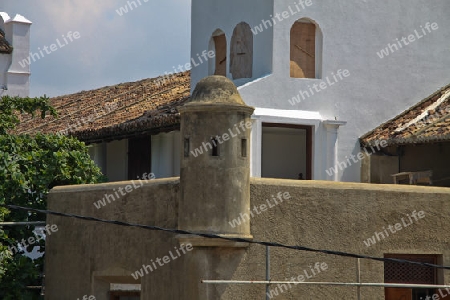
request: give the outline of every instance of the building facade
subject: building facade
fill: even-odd
[[[201,80],[191,99],[181,110],[182,149],[179,154],[181,165],[181,177],[146,181],[140,180],[102,184],[56,187],[49,194],[48,209],[59,212],[201,233],[213,233],[227,238],[236,237],[256,241],[268,241],[311,248],[369,255],[381,258],[400,258],[412,261],[444,265],[450,265],[449,231],[445,229],[450,218],[447,212],[450,207],[450,190],[446,188],[293,180],[250,178],[249,152],[252,108],[243,102],[232,82],[219,75]],[[99,300],[177,299],[184,300],[287,299],[357,299],[358,291],[355,287],[314,286],[283,283],[261,284],[234,284],[226,281],[264,281],[335,282],[354,283],[358,268],[362,283],[388,283],[433,285],[450,283],[450,271],[403,263],[399,264],[363,259],[359,265],[355,258],[308,251],[271,247],[268,253],[264,245],[155,230],[148,230],[58,216],[48,214],[47,223],[58,225],[58,232],[49,236],[46,241],[46,300],[66,300],[89,297]],[[416,287],[364,287],[359,290],[361,299],[419,300],[447,290]],[[209,143],[208,150],[199,156],[192,155],[191,149],[198,143]],[[230,126],[242,122],[245,129],[229,133]],[[95,206],[96,201],[109,198],[107,205]],[[217,280],[223,283],[206,283],[202,280]]]
[[[179,127],[179,106],[183,104],[198,81],[209,75],[222,75],[234,81],[245,102],[255,108],[252,118],[250,160],[251,176],[256,177],[293,179],[307,179],[361,182],[361,159],[357,158],[361,150],[359,137],[448,84],[450,58],[445,50],[450,48],[450,26],[447,16],[450,6],[448,2],[436,0],[426,4],[418,0],[399,0],[396,4],[367,0],[326,0],[318,2],[311,0],[258,0],[246,1],[194,0],[192,4],[191,49],[190,71],[53,98],[52,104],[72,110],[70,114],[60,110],[58,120],[46,119],[47,124],[24,124],[24,132],[57,132],[61,129],[91,145],[91,155],[111,181],[132,179],[144,173],[138,165],[143,165],[158,178],[180,176],[180,161],[177,154],[182,148]],[[107,104],[115,105],[111,111],[99,114],[94,110]],[[86,115],[96,117],[93,121],[86,121]],[[75,105],[80,98],[83,103],[79,106]]]
[[[305,178],[360,182],[360,162],[346,160],[360,151],[359,137],[417,102],[447,84],[450,71],[450,58],[444,50],[450,47],[450,22],[447,15],[450,10],[450,3],[436,0],[427,3],[417,0],[400,0],[394,4],[380,1],[340,0],[301,0],[297,1],[279,0],[229,1],[193,0],[192,7],[191,56],[197,60],[192,69],[191,89],[203,77],[214,74],[224,75],[233,80],[247,104],[255,107],[253,118],[251,175],[257,177],[295,178],[302,172]],[[216,50],[216,58],[200,64],[196,58],[207,50]],[[336,173],[325,171],[338,166]]]

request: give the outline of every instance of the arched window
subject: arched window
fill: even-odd
[[[227,45],[225,33],[221,29],[217,29],[212,35],[209,45],[209,50],[214,51],[215,57],[209,60],[209,75],[219,75],[226,76],[227,58]]]
[[[322,34],[319,27],[309,19],[300,19],[295,22],[291,28],[290,35],[290,77],[297,78],[321,78],[321,72]]]
[[[231,41],[230,48],[230,71],[233,79],[246,78],[252,78],[253,56],[253,34],[249,25],[245,22],[241,22],[234,29]]]

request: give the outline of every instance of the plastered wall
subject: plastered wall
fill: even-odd
[[[252,234],[255,240],[272,241],[290,245],[301,245],[314,248],[344,251],[381,257],[388,253],[438,254],[446,265],[450,264],[449,240],[450,236],[447,226],[450,221],[450,191],[444,188],[391,185],[377,185],[315,181],[253,179],[251,181],[251,209],[257,208],[250,220]],[[59,230],[47,238],[46,259],[46,300],[69,300],[86,295],[95,295],[97,300],[107,300],[107,289],[110,282],[132,282],[131,274],[157,257],[161,257],[179,245],[175,235],[52,216],[48,216],[47,224],[58,224]],[[265,280],[265,246],[252,245],[247,248],[227,248],[199,247],[142,278],[142,299],[187,299],[263,299],[266,287],[259,285],[208,285],[200,283],[201,279]],[[131,183],[127,182],[55,188],[50,194],[48,206],[51,210],[135,223],[154,225],[169,228],[177,228],[179,194],[179,178],[153,180],[99,209],[92,202]],[[354,282],[356,267],[355,259],[305,252],[271,248],[271,271],[273,280],[286,280],[310,271],[316,262],[327,264],[328,269],[308,280]],[[282,293],[277,299],[356,299],[356,288],[294,286]],[[385,228],[407,218],[414,212],[424,211],[424,217],[370,246],[363,242]],[[383,282],[383,263],[361,260],[361,281],[366,282]],[[383,300],[383,288],[362,288],[362,299]],[[279,192],[289,193],[290,198],[276,204],[273,199]],[[442,283],[450,283],[450,273],[439,272]],[[263,203],[267,208],[262,211]]]

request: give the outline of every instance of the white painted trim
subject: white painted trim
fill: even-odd
[[[11,71],[6,72],[9,74],[22,75],[31,75],[31,72],[27,72]]]
[[[250,173],[252,177],[261,177],[262,147],[262,123],[276,123],[290,125],[304,125],[313,127],[312,142],[312,153],[311,162],[312,166],[311,171],[311,178],[318,179],[314,174],[322,174],[317,168],[316,163],[320,156],[315,149],[321,149],[320,145],[316,145],[316,143],[321,140],[317,137],[323,134],[319,131],[320,125],[323,119],[319,112],[304,111],[298,110],[285,110],[261,108],[256,107],[252,117],[253,123],[251,135],[251,152]]]
[[[347,124],[347,121],[328,120],[323,121],[326,133],[324,141],[324,148],[327,149],[326,158],[325,162],[326,162],[325,166],[323,169],[323,175],[328,181],[331,177],[325,172],[330,168],[335,166],[338,160],[338,131],[339,127]],[[335,172],[331,178],[334,181],[339,181],[339,172]]]
[[[256,107],[253,116],[256,119],[265,119],[264,123],[265,122],[270,122],[266,119],[282,120],[282,123],[289,122],[288,124],[305,124],[304,122],[311,123],[312,120],[315,123],[322,121],[323,119],[319,112],[308,111],[296,110],[282,110],[278,109],[262,108]],[[276,123],[280,121],[270,121],[272,123]]]

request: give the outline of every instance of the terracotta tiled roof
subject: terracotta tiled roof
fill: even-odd
[[[58,117],[46,116],[45,120],[37,117],[33,119],[27,115],[22,117],[22,122],[17,128],[16,133],[35,134],[39,132],[44,133],[58,133],[67,134],[89,143],[119,139],[145,133],[155,133],[179,128],[179,114],[176,108],[187,101],[190,94],[190,72],[183,72],[167,77],[165,81],[161,81],[162,77],[104,87],[96,90],[84,91],[74,94],[56,97],[49,100],[58,113]]]
[[[394,145],[450,141],[450,85],[448,85],[404,112],[364,135],[360,139],[362,146],[373,146],[375,141],[386,140],[389,145]]]
[[[5,37],[5,33],[0,29],[0,53],[3,53],[8,54],[12,53],[13,48],[12,47],[8,42]]]

